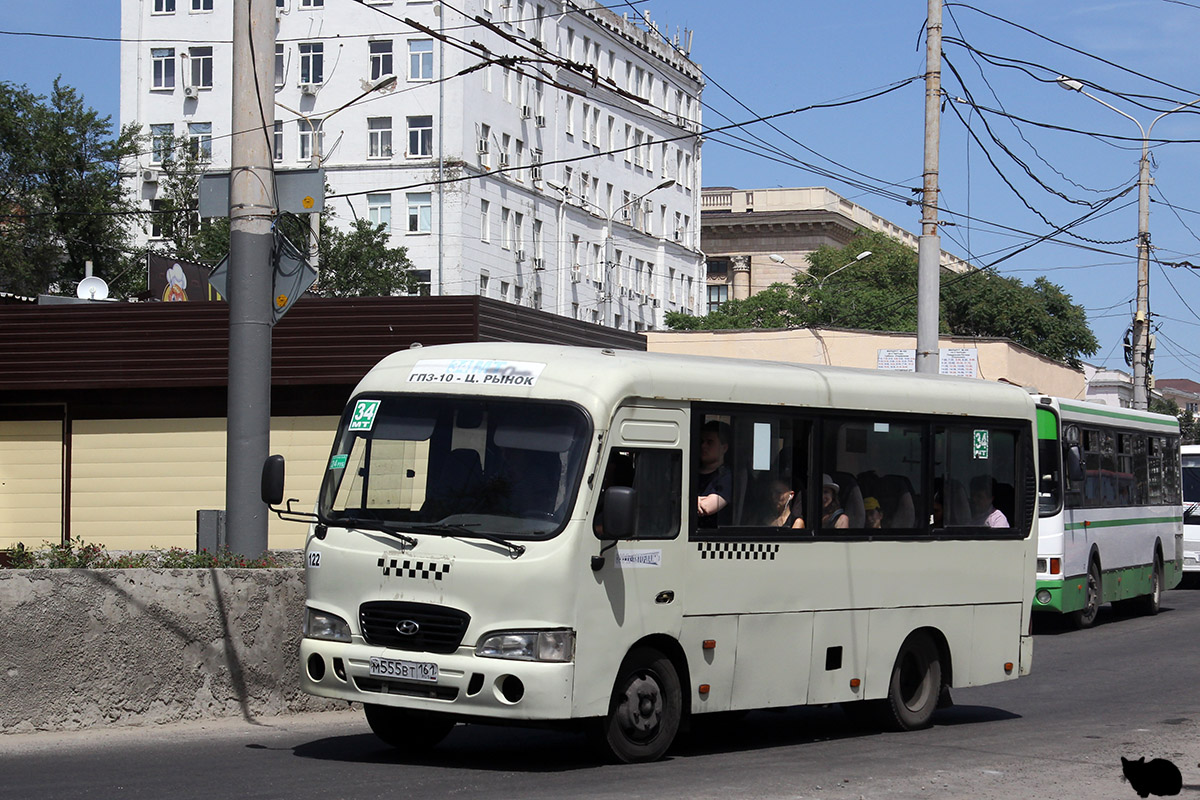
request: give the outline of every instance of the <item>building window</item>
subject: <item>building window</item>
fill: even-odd
[[[544,258],[543,247],[543,224],[541,220],[534,219],[532,227],[532,235],[533,257],[539,259]]]
[[[213,0],[192,0],[191,5],[192,12],[209,12],[213,11]]]
[[[431,218],[432,210],[431,193],[426,192],[422,193],[410,193],[406,194],[407,202],[408,226],[407,231],[417,233],[427,233],[431,231]]]
[[[188,145],[190,155],[197,160],[206,162],[212,160],[212,126],[211,122],[188,123]]]
[[[569,135],[574,135],[574,98],[568,95],[565,100],[565,133]]]
[[[165,205],[165,200],[161,199],[150,199],[150,238],[155,239],[163,238],[164,232],[164,226],[163,224],[165,215],[163,208]]]
[[[429,39],[409,40],[408,44],[409,56],[409,81],[427,81],[433,79],[433,40]]]
[[[489,284],[489,275],[485,273],[481,273],[479,280],[479,292],[480,296],[487,296]]]
[[[283,44],[277,44],[275,52],[275,85],[277,88],[283,86],[285,82],[285,49]]]
[[[481,218],[481,241],[486,242],[490,242],[490,202],[486,200],[480,200]]]
[[[391,194],[367,194],[368,220],[375,226],[383,225],[389,233],[391,229]]]
[[[170,161],[172,154],[171,150],[174,131],[173,123],[155,124],[150,125],[151,137],[151,155],[152,163],[165,163]]]
[[[284,142],[283,121],[274,121],[273,140],[273,155],[275,161],[282,161],[284,157]]]
[[[299,137],[298,159],[302,161],[311,159],[314,155],[313,148],[313,125],[310,121],[302,119],[298,121]],[[325,132],[318,127],[317,151],[315,155],[319,157],[323,152]]]
[[[722,285],[710,285],[707,287],[708,295],[708,313],[714,313],[719,309],[720,305],[728,301],[728,285],[720,284]]]
[[[407,118],[408,134],[408,153],[409,157],[424,156],[431,156],[433,152],[432,142],[433,138],[433,129],[432,116],[415,116]]]
[[[511,249],[510,212],[508,208],[501,207],[501,232],[502,240],[501,245],[503,249],[507,250]]]
[[[369,41],[371,72],[371,79],[374,81],[386,76],[394,74],[393,59],[393,42],[389,40]]]
[[[303,9],[308,9],[323,8],[324,4],[324,0],[300,0],[300,7]]]
[[[152,89],[169,90],[173,89],[175,85],[175,52],[173,48],[153,48],[151,52],[152,58]]]
[[[368,145],[368,158],[390,158],[392,154],[392,117],[375,117],[367,119],[369,140]]]
[[[154,0],[153,11],[154,14],[170,14],[175,12],[176,8],[176,0]]]
[[[409,296],[419,296],[426,297],[431,295],[431,277],[432,271],[428,269],[419,269],[410,271],[415,279],[416,285],[408,292]]]
[[[323,80],[323,43],[301,43],[299,47],[300,57],[300,84],[321,84]]]
[[[189,49],[191,86],[200,88],[213,88],[213,47],[194,47]]]

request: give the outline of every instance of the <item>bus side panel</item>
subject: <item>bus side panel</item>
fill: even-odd
[[[683,618],[680,641],[688,661],[688,668],[691,678],[691,686],[685,686],[683,691],[691,693],[691,711],[696,714],[711,713],[730,710],[734,687],[728,676],[734,674],[738,635],[738,617],[731,615],[687,617]],[[715,641],[716,647],[704,650],[703,644],[706,640]],[[707,693],[699,692],[700,685],[710,686]]]
[[[947,642],[954,682],[956,686],[969,679],[973,613],[970,606],[955,607],[878,609],[870,612],[869,624],[871,632],[867,662],[869,666],[864,680],[862,699],[878,699],[887,697],[892,670],[901,646],[910,633],[921,628],[930,628],[940,632]]]
[[[732,709],[745,709],[788,706],[808,702],[810,673],[809,657],[814,641],[814,615],[810,613],[750,614],[737,617],[736,661],[734,667]],[[865,618],[863,635],[865,640]]]
[[[868,644],[872,611],[835,611],[818,613],[813,623],[811,663],[809,669],[808,702],[813,703],[839,702],[861,699],[862,686],[851,687],[851,679],[865,680],[867,670]]]
[[[973,612],[969,674],[960,679],[956,670],[954,686],[981,685],[1016,678],[1022,660],[1022,611],[1024,604],[975,606]],[[1012,636],[997,636],[994,631],[1010,631]]]

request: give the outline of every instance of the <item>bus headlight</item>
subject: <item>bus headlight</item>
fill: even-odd
[[[1050,591],[1046,589],[1041,589],[1036,592],[1036,599],[1039,603],[1044,605],[1049,603],[1052,597]]]
[[[552,630],[548,631],[504,632],[488,634],[481,638],[475,649],[476,656],[531,661],[568,662],[573,658],[575,633],[573,630]]]
[[[309,607],[306,614],[303,631],[305,637],[310,638],[349,643],[352,639],[348,622],[336,615]]]

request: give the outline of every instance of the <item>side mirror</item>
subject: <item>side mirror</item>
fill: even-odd
[[[603,528],[595,532],[597,538],[603,540],[621,540],[633,538],[636,533],[638,518],[637,493],[634,488],[622,486],[610,486],[605,492],[603,498]]]
[[[280,455],[271,455],[264,462],[261,478],[261,495],[263,502],[270,506],[277,506],[283,501],[284,491],[285,466],[284,457]]]
[[[1065,455],[1066,457],[1067,475],[1072,482],[1078,482],[1085,480],[1085,471],[1083,465],[1083,460],[1080,445],[1074,444],[1067,446]]]

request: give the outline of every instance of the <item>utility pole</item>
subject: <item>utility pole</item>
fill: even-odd
[[[267,550],[268,509],[259,494],[261,468],[269,452],[270,422],[273,220],[275,213],[272,143],[274,112],[273,60],[275,49],[275,3],[271,0],[237,0],[233,4],[233,89],[230,188],[229,314],[229,347],[227,412],[226,497],[226,542],[233,553],[254,557]]]
[[[918,245],[918,311],[915,372],[937,374],[939,370],[939,326],[940,236],[938,228],[938,211],[939,193],[938,186],[941,85],[942,0],[928,0],[927,23],[927,60],[925,106],[924,179],[922,201],[922,230]]]

